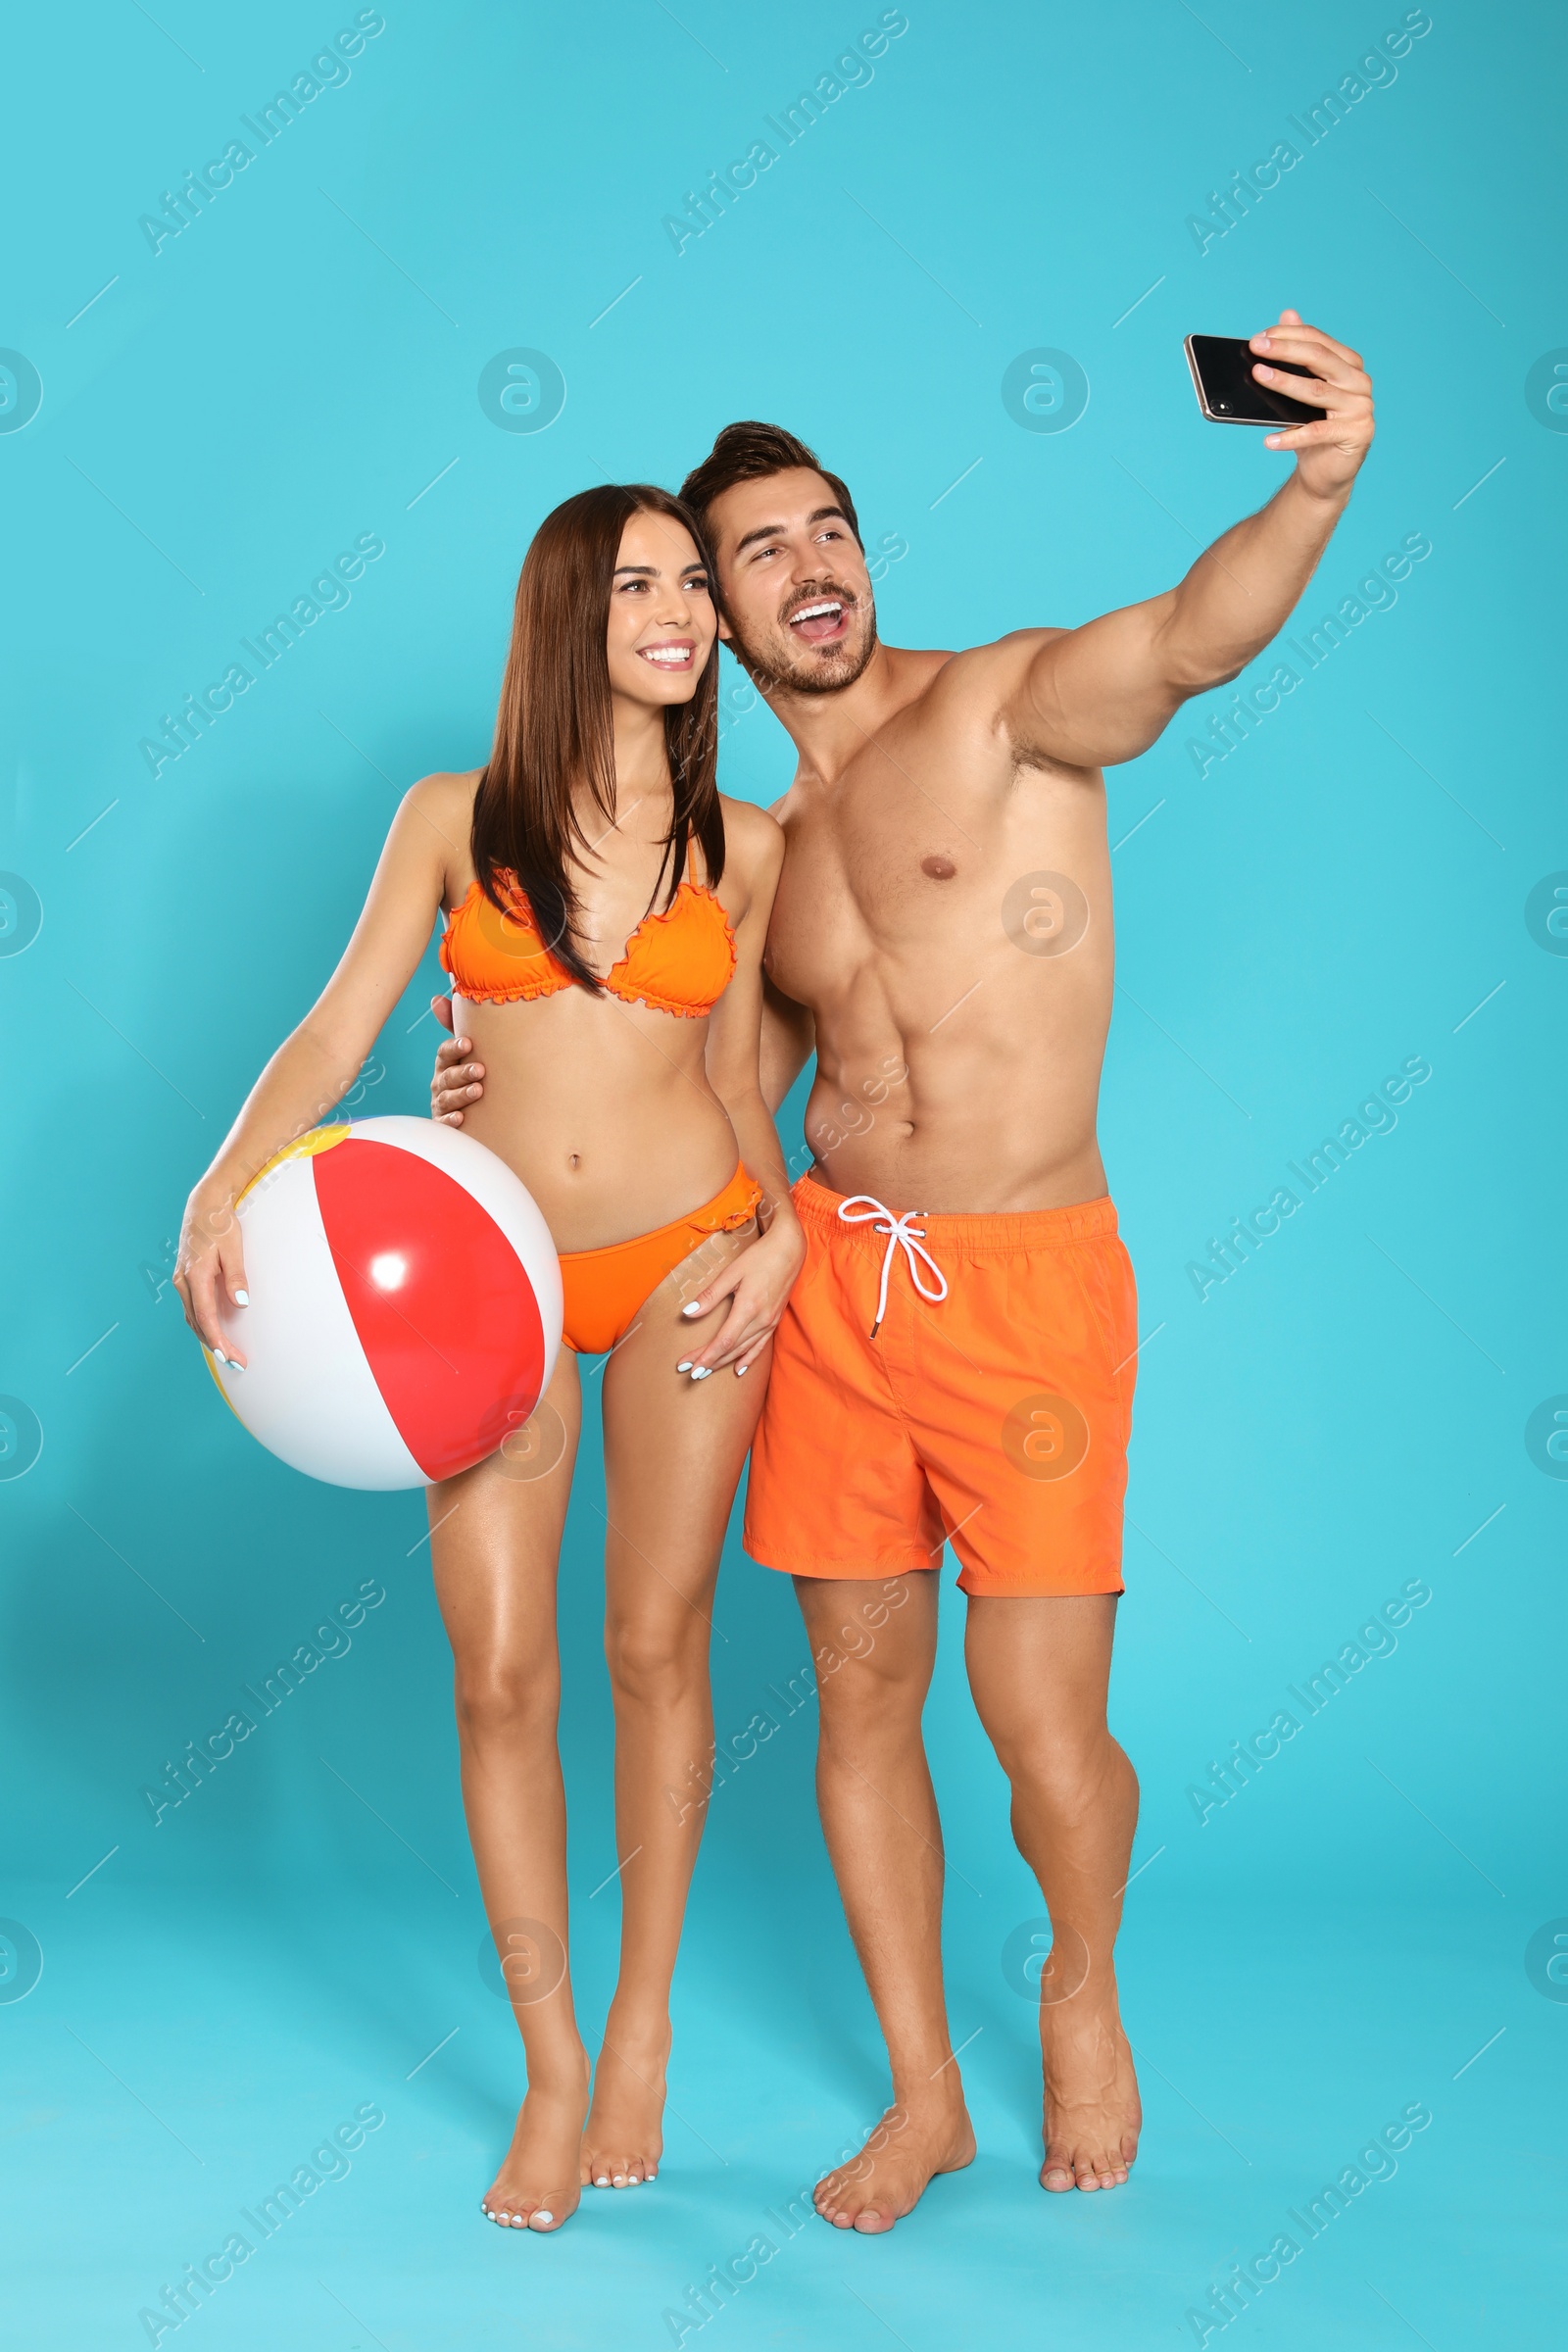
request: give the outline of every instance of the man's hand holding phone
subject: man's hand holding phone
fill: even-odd
[[[1187,355],[1200,408],[1211,422],[1268,426],[1265,446],[1298,452],[1298,476],[1308,493],[1343,502],[1373,437],[1372,386],[1358,355],[1303,321],[1295,311],[1285,310],[1276,326],[1261,331],[1249,340],[1198,335],[1187,337]]]
[[[1299,318],[1298,313],[1286,309],[1275,326],[1250,338],[1250,348],[1255,356],[1254,374],[1259,382],[1324,411],[1320,418],[1268,432],[1265,447],[1296,452],[1301,485],[1314,495],[1338,501],[1347,495],[1370,446],[1374,431],[1372,383],[1359,355]],[[1280,369],[1278,362],[1289,361],[1309,370],[1305,377]]]

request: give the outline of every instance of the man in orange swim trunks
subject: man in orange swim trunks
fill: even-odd
[[[1305,364],[1318,381],[1272,377],[1326,410],[1323,421],[1266,436],[1297,463],[1269,505],[1223,535],[1174,590],[1072,629],[1031,627],[957,655],[883,646],[851,494],[798,440],[770,425],[731,425],[682,488],[713,541],[724,632],[801,754],[797,778],[776,809],[788,842],[765,958],[772,992],[764,1079],[775,1105],[814,1049],[817,1066],[805,1121],[815,1163],[793,1191],[809,1250],[776,1337],[766,1405],[753,1453],[745,1540],[754,1559],[793,1576],[819,1674],[818,1801],[841,1893],[890,2055],[895,2104],[858,2160],[819,2183],[817,2209],[837,2226],[881,2231],[910,2210],[934,2174],[966,2165],[975,2148],[946,2017],[940,1956],[943,1840],[919,1727],[936,1649],[938,1566],[951,1542],[967,1597],[966,1663],[976,1706],[1011,1787],[1013,1835],[1041,1886],[1054,1939],[1041,1976],[1046,2188],[1105,2188],[1126,2180],[1141,2123],[1135,2075],[1117,2005],[1112,1954],[1137,1810],[1137,1779],[1104,1721],[1138,1335],[1134,1287],[1095,1137],[1098,1086],[1112,999],[1111,887],[1102,767],[1145,752],[1187,698],[1233,678],[1281,629],[1327,545],[1372,438],[1371,387],[1358,357],[1289,312],[1251,344],[1264,382],[1280,359]],[[450,1065],[437,1072],[437,1109],[460,1110],[474,1079]],[[722,1330],[696,1364],[726,1355]]]

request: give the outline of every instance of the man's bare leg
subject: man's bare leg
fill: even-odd
[[[1132,2057],[1119,2018],[1112,1955],[1137,1813],[1138,1788],[1132,1765],[1105,1726],[1105,1700],[1115,1610],[1112,1594],[1043,1598],[970,1597],[965,1655],[975,1703],[1011,1786],[1013,1838],[1040,1884],[1053,1924],[1054,1960],[1040,2010],[1045,2094],[1043,2185],[1050,2191],[1121,2185],[1137,2151],[1141,2113]]]
[[[838,2227],[882,2232],[912,2209],[934,2174],[961,2168],[973,2159],[975,2143],[948,2033],[941,1966],[943,1861],[940,1825],[921,1735],[921,1714],[936,1655],[937,1576],[930,1572],[873,1582],[795,1579],[816,1667],[819,1698],[818,1803],[839,1890],[889,2054],[895,2101],[856,2161],[827,2176],[814,2192],[818,2213]]]

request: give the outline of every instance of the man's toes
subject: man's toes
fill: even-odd
[[[857,2230],[865,2233],[882,2233],[892,2229],[897,2218],[891,2207],[872,2203],[863,2207],[855,2217],[854,2226]]]
[[[1075,2184],[1073,2167],[1070,2159],[1058,2152],[1048,2148],[1041,2176],[1041,2185],[1055,2194],[1071,2190]]]

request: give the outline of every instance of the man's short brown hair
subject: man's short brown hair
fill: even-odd
[[[845,481],[825,467],[808,445],[781,427],[752,419],[728,424],[719,433],[708,458],[687,475],[679,496],[697,514],[710,540],[710,508],[721,494],[742,481],[765,478],[786,470],[802,468],[817,471],[828,485],[859,544],[863,546],[854,504]]]

